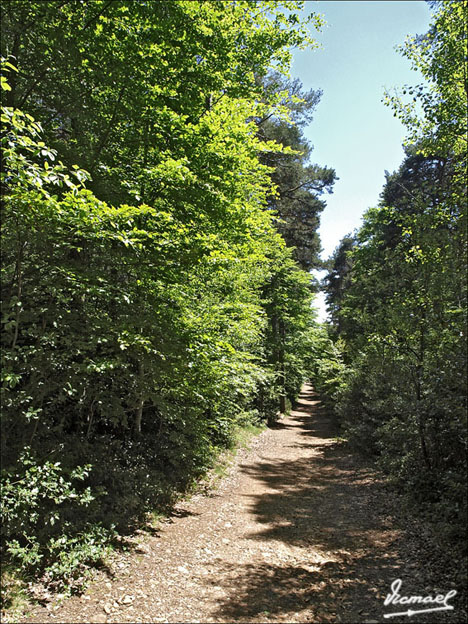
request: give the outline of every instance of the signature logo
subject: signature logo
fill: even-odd
[[[435,596],[422,596],[416,595],[408,596],[400,594],[402,583],[402,579],[396,579],[391,585],[391,593],[386,596],[384,603],[385,606],[393,605],[397,606],[402,605],[427,605],[427,608],[412,609],[408,608],[407,610],[384,614],[383,618],[388,618],[400,616],[406,616],[410,617],[417,614],[432,612],[454,610],[453,606],[448,604],[449,600],[457,594],[457,590],[451,590],[444,595],[440,594]]]

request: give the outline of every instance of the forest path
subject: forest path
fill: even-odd
[[[294,411],[275,428],[267,430],[255,439],[250,449],[240,451],[228,475],[214,492],[197,495],[177,505],[173,515],[154,535],[144,537],[134,551],[120,555],[113,567],[113,575],[97,579],[84,595],[34,609],[26,622],[385,622],[382,613],[405,610],[383,606],[383,601],[396,577],[403,580],[402,594],[426,594],[419,564],[411,557],[403,536],[392,524],[392,517],[385,512],[387,503],[385,493],[374,472],[364,465],[333,437],[333,427],[312,389],[305,385]],[[391,622],[409,620],[392,617]],[[413,616],[410,621],[425,621]]]

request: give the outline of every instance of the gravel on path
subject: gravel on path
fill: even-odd
[[[383,614],[397,610],[383,605],[394,579],[402,579],[402,593],[409,595],[430,593],[424,585],[424,566],[416,561],[401,529],[396,528],[386,500],[387,495],[377,473],[350,452],[346,445],[335,438],[333,425],[310,386],[304,386],[296,408],[274,428],[266,430],[254,439],[250,447],[239,452],[228,474],[212,492],[197,495],[177,505],[171,518],[153,535],[143,537],[135,551],[119,555],[113,565],[112,575],[101,575],[83,595],[35,608],[23,622],[91,622],[266,622],[409,622],[408,617],[384,619]],[[452,621],[439,614],[410,617],[412,622]]]

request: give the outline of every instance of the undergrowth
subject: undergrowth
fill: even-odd
[[[191,469],[181,463],[170,471],[161,459],[155,458],[149,441],[129,442],[131,449],[126,454],[123,443],[114,442],[91,447],[83,440],[79,449],[75,442],[74,451],[67,449],[66,458],[76,460],[86,454],[91,463],[73,469],[52,458],[40,464],[27,452],[21,463],[26,469],[20,477],[11,471],[4,480],[2,502],[3,525],[2,530],[3,554],[1,607],[4,614],[14,619],[35,601],[30,589],[38,583],[49,592],[66,596],[84,591],[96,568],[106,566],[116,551],[132,547],[130,538],[138,530],[154,530],[169,514],[175,502],[191,495],[213,489],[226,474],[238,449],[248,447],[251,440],[266,427],[253,413],[240,414],[224,444],[225,448],[212,446],[196,461],[188,462]]]

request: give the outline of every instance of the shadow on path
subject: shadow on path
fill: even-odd
[[[242,467],[247,486],[240,495],[248,502],[259,529],[246,537],[254,542],[260,542],[265,549],[265,557],[243,565],[217,561],[217,578],[211,582],[223,587],[227,593],[218,603],[215,621],[262,622],[272,618],[276,621],[347,622],[383,621],[383,602],[393,580],[401,577],[408,594],[422,593],[411,568],[406,569],[401,553],[399,532],[393,529],[391,518],[379,514],[377,499],[384,497],[380,484],[372,470],[350,454],[346,446],[335,439],[330,421],[320,408],[316,394],[306,387],[297,406],[285,423],[293,429],[280,432],[284,443],[281,448],[265,454],[263,461]],[[411,622],[437,621],[423,616]],[[399,618],[392,618],[391,622],[406,621]]]

